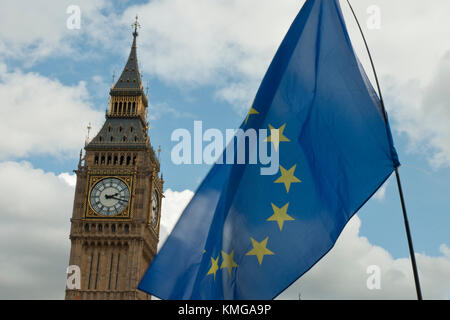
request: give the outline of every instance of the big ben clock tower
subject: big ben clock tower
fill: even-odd
[[[147,111],[148,103],[147,97],[144,92],[138,67],[136,47],[138,21],[134,24],[133,41],[128,60],[122,73],[110,92],[110,101],[106,114],[106,120],[100,131],[85,147],[85,157],[81,159],[76,171],[77,177],[70,236],[71,241],[70,264],[80,267],[80,289],[66,289],[66,299],[150,299],[149,295],[137,289],[140,280],[156,252],[158,241],[163,181],[159,174],[159,162],[151,145],[148,133]]]

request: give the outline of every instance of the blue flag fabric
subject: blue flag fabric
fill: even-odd
[[[276,175],[260,175],[260,165],[242,164],[215,164],[184,211],[177,224],[144,276],[137,288],[163,299],[271,299],[275,297],[307,271],[331,249],[347,222],[384,182],[399,164],[388,123],[385,123],[380,102],[353,50],[345,25],[338,0],[307,0],[281,44],[262,82],[250,111],[241,128],[278,128],[280,169]]]

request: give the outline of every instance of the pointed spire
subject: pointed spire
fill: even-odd
[[[87,135],[85,141],[85,145],[86,147],[89,142],[90,136],[90,131],[92,128],[90,121],[87,127]]]
[[[136,15],[135,21],[132,25],[133,28],[134,26],[134,30],[133,35],[135,39],[138,35],[137,28],[139,27],[140,29],[140,25],[138,21],[138,15]]]
[[[111,89],[114,87],[115,74],[115,71],[114,70],[112,76]]]
[[[111,92],[121,91],[125,90],[130,91],[141,91],[143,86],[142,85],[141,78],[138,65],[136,47],[136,39],[138,35],[137,29],[140,25],[136,14],[136,21],[132,25],[134,28],[132,35],[133,35],[133,40],[129,56],[125,67],[113,88],[112,88]]]

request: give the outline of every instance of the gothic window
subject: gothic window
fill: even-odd
[[[118,156],[116,155],[114,155],[114,165],[117,165],[118,161]]]
[[[119,105],[119,113],[123,112],[122,111],[122,102],[120,102]]]
[[[93,264],[93,253],[91,253],[90,260],[89,276],[88,281],[88,289],[90,289],[91,285],[92,268]]]
[[[96,291],[97,287],[98,278],[99,270],[100,260],[101,256],[99,251],[97,261],[96,271],[95,282],[95,286],[94,288]]]
[[[133,158],[133,165],[137,164],[136,163],[136,155],[134,155]]]
[[[85,232],[89,232],[89,224],[85,224],[84,227]]]
[[[103,231],[103,227],[102,224],[98,224],[98,232],[102,232]]]
[[[124,160],[124,156],[122,155],[120,158],[120,165],[123,165]]]
[[[124,227],[124,231],[125,233],[129,233],[130,229],[129,225],[127,223]]]
[[[136,111],[136,104],[137,103],[133,102],[132,107],[132,113],[134,114]]]
[[[108,165],[110,165],[112,161],[112,159],[111,155],[108,155],[107,162]]]
[[[117,113],[118,103],[116,102],[115,101],[114,108],[113,112],[116,113]]]
[[[97,165],[98,165],[99,161],[99,157],[96,153],[94,160],[94,164]]]
[[[130,165],[131,159],[131,157],[129,156],[127,156],[127,163],[125,164]]]
[[[110,268],[109,278],[108,283],[108,290],[112,289],[111,288],[111,281],[113,269],[113,261],[114,253],[111,253]]]
[[[104,165],[105,163],[105,157],[103,154],[101,157],[101,164]]]
[[[128,102],[128,108],[127,112],[128,114],[131,113],[131,102]]]
[[[118,253],[117,262],[116,275],[115,288],[117,291],[118,287],[118,281],[119,275],[120,259],[120,253]]]
[[[116,226],[114,223],[111,227],[111,232],[114,233],[116,232]]]
[[[112,135],[110,138],[111,143],[112,142],[113,142],[114,139]]]
[[[138,141],[138,137],[136,135],[134,138],[135,143],[136,142]]]
[[[101,142],[103,141],[103,137],[101,135],[99,138],[100,143]]]

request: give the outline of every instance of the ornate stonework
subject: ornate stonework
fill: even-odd
[[[149,295],[136,289],[140,280],[156,253],[159,236],[159,227],[163,182],[159,174],[159,162],[151,145],[148,135],[147,110],[148,102],[141,83],[137,60],[136,47],[137,27],[133,34],[133,42],[129,58],[120,78],[110,92],[111,98],[104,125],[97,135],[85,146],[85,156],[81,159],[76,171],[77,177],[70,236],[71,248],[69,265],[78,265],[81,272],[81,289],[66,290],[66,299],[150,299]]]

